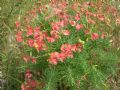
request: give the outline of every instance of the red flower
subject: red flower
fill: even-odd
[[[72,45],[71,50],[71,51],[76,52],[78,49],[77,45]]]
[[[34,40],[32,39],[28,39],[27,43],[30,47],[34,47]]]
[[[48,62],[54,65],[57,65],[59,57],[59,53],[57,52],[52,52],[50,55],[50,59],[49,57]]]
[[[57,65],[58,61],[57,59],[48,59],[48,62],[54,65]]]
[[[17,42],[22,42],[23,40],[24,39],[20,36],[16,37],[16,39]]]
[[[31,58],[32,63],[36,63],[36,58]]]
[[[67,52],[65,51],[71,52],[71,47],[73,47],[69,44],[63,44],[61,47],[61,51],[63,52]]]
[[[40,35],[40,27],[36,27],[35,29],[34,27],[34,38],[37,39]]]
[[[65,25],[65,21],[63,20],[59,22],[59,25],[62,27],[66,26]]]
[[[70,31],[68,30],[64,30],[62,31],[63,35],[68,36],[70,35]]]
[[[83,25],[81,24],[77,24],[76,26],[76,30],[78,30],[79,31],[82,27],[83,29]]]
[[[69,21],[69,22],[71,26],[75,26],[76,24],[76,22],[74,21]]]
[[[43,46],[45,45],[44,41],[39,41],[38,39],[35,43],[34,41],[34,47],[38,50],[36,51],[43,50]]]
[[[80,15],[78,14],[76,14],[75,18],[77,21],[80,20]]]
[[[31,80],[28,82],[27,83],[30,87],[35,88],[37,86],[37,82],[35,80]]]
[[[29,79],[32,78],[32,74],[30,70],[27,70],[25,76],[28,80]]]
[[[59,32],[57,31],[52,30],[50,33],[52,37],[52,38],[57,39],[60,37],[59,34]]]
[[[32,27],[28,27],[27,30],[27,36],[29,36],[33,34],[33,28]]]
[[[47,37],[47,41],[51,43],[56,41],[55,40],[53,37],[52,37]]]
[[[20,30],[16,35],[16,41],[18,42],[22,42],[23,40],[22,36],[22,32]]]
[[[67,57],[65,53],[61,52],[59,55],[59,61],[63,62]]]
[[[26,90],[26,88],[24,84],[24,82],[21,86],[21,90]]]
[[[61,51],[67,56],[65,57],[73,58],[72,47],[72,45],[68,44],[63,44],[61,47]]]
[[[52,29],[56,31],[60,29],[59,25],[57,24],[53,24],[52,27]]]
[[[95,40],[99,38],[99,37],[98,33],[93,33],[91,37],[92,40]]]

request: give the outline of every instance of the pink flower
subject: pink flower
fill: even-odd
[[[78,49],[77,45],[72,45],[71,50],[71,51],[76,52]]]
[[[78,30],[79,31],[82,27],[83,29],[83,25],[81,24],[77,24],[76,26],[76,30]]]
[[[76,14],[75,18],[78,22],[80,19],[80,15],[78,14]]]
[[[58,57],[59,53],[57,52],[53,52],[50,54],[50,58],[51,58],[54,59],[52,58],[58,59]]]
[[[59,32],[57,31],[52,30],[50,33],[52,37],[52,38],[57,39],[60,37],[59,34]]]
[[[67,52],[65,51],[71,52],[71,47],[73,47],[69,44],[63,44],[61,47],[61,51],[63,52]]]
[[[57,65],[59,57],[59,53],[57,52],[52,52],[50,55],[50,59],[49,57],[48,62],[54,65]]]
[[[58,61],[57,59],[48,59],[48,62],[54,65],[57,65]]]
[[[34,27],[34,38],[37,39],[40,35],[40,27],[36,27],[35,29]]]
[[[27,36],[31,36],[33,33],[33,28],[32,27],[28,27],[27,30]]]
[[[53,26],[52,24],[52,29],[56,31],[58,31],[60,29],[59,25],[55,24]]]
[[[30,47],[34,47],[34,40],[32,39],[28,39],[27,43]]]
[[[32,63],[36,63],[36,58],[31,58]]]
[[[59,25],[62,27],[66,26],[65,25],[65,21],[63,20],[59,22]]]
[[[52,37],[47,37],[47,41],[51,43],[55,42],[55,39]]]
[[[59,55],[59,61],[63,62],[67,57],[65,53],[61,52]]]
[[[16,37],[16,39],[17,42],[22,42],[23,40],[24,39],[20,36]]]
[[[69,21],[69,22],[71,26],[75,26],[76,24],[76,22],[74,21]]]
[[[68,36],[70,35],[70,31],[68,30],[64,30],[62,31],[63,35]]]
[[[35,80],[31,80],[28,82],[27,83],[30,87],[35,88],[37,86],[37,82]]]
[[[32,78],[32,74],[30,70],[27,70],[25,76],[28,80],[29,79]]]
[[[26,88],[24,84],[25,83],[22,83],[21,88],[21,90],[26,90]]]
[[[16,35],[16,41],[18,42],[22,42],[23,40],[22,36],[22,32],[20,30]]]
[[[99,37],[98,33],[93,33],[91,37],[92,40],[95,40],[99,38]]]

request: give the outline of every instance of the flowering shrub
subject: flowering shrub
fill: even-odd
[[[25,73],[25,79],[21,86],[21,90],[36,90],[40,89],[49,90],[56,90],[58,87],[61,90],[84,90],[88,89],[93,90],[91,89],[100,90],[109,89],[109,85],[106,81],[109,75],[110,74],[114,74],[115,67],[117,58],[114,54],[110,52],[111,43],[110,42],[106,31],[110,29],[113,25],[119,25],[117,16],[117,11],[114,7],[107,5],[101,1],[97,2],[74,2],[72,3],[64,1],[60,2],[53,0],[49,3],[44,5],[38,6],[37,5],[30,11],[28,13],[25,18],[21,23],[18,21],[15,22],[16,28],[16,41],[18,42],[18,46],[20,46],[22,51],[23,51],[21,63],[19,66],[25,66],[20,71]]]

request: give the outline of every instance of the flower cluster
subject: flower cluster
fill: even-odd
[[[24,82],[21,86],[21,90],[35,90],[33,89],[37,86],[37,82],[31,78],[33,77],[31,71],[29,70],[27,70],[25,76],[25,84]]]
[[[25,42],[25,44],[31,48],[35,48],[37,51],[41,51],[42,50],[47,51],[49,47],[50,46],[46,43],[52,43],[50,44],[57,42],[58,39],[61,39],[62,36],[70,37],[72,34],[71,30],[68,27],[68,25],[70,25],[76,29],[76,34],[82,32],[90,39],[94,41],[95,40],[100,38],[104,39],[105,38],[105,34],[101,34],[101,36],[96,32],[91,31],[89,27],[88,29],[81,21],[82,21],[82,18],[81,18],[84,14],[86,17],[88,25],[89,24],[96,24],[96,18],[100,20],[101,21],[105,22],[105,17],[104,15],[97,12],[96,13],[94,12],[89,11],[88,7],[91,8],[95,8],[95,4],[93,3],[88,2],[83,4],[81,8],[79,4],[74,4],[69,8],[71,8],[76,11],[77,10],[79,9],[80,12],[77,12],[73,15],[72,15],[68,13],[69,9],[68,3],[66,2],[61,2],[63,3],[53,4],[48,4],[48,6],[41,7],[38,9],[33,10],[29,13],[29,18],[32,17],[29,21],[30,22],[32,22],[32,18],[34,18],[34,20],[37,16],[37,13],[39,13],[41,14],[42,11],[43,14],[46,7],[48,11],[50,6],[51,7],[50,9],[52,13],[50,13],[44,18],[45,22],[46,22],[50,25],[51,29],[50,31],[47,30],[41,27],[45,26],[44,25],[44,23],[42,23],[43,25],[36,26],[34,27],[29,24],[29,22],[26,28],[25,32],[19,31],[17,32],[16,37],[17,42]],[[47,61],[53,64],[57,64],[58,61],[62,61],[62,62],[67,58],[73,58],[73,52],[77,51],[82,45],[77,42],[76,44],[72,45],[68,43],[69,44],[63,44],[61,47],[61,52],[59,53],[55,51],[53,52],[51,52],[50,57]],[[34,58],[29,58],[25,56],[24,59],[25,62],[32,61],[32,62],[36,62],[36,59]],[[21,27],[20,22],[16,21],[15,24],[18,31]],[[53,17],[57,17],[59,20],[50,21],[51,17],[52,19]],[[26,19],[28,18],[27,16],[25,20],[27,23]],[[40,11],[38,10],[41,10],[41,12]],[[34,14],[33,12],[34,10]],[[47,28],[46,26],[45,28]],[[77,39],[76,37],[75,39]]]
[[[50,58],[48,59],[48,63],[49,62],[54,65],[56,65],[58,62],[59,61],[63,62],[66,58],[73,58],[74,56],[73,57],[73,52],[80,51],[84,48],[83,47],[81,43],[77,43],[79,44],[70,45],[72,44],[63,44],[60,49],[61,49],[61,50],[60,54],[59,52],[53,52],[50,54]]]

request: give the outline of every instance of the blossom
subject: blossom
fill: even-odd
[[[91,37],[92,40],[95,40],[99,38],[99,37],[98,33],[93,33]]]
[[[70,31],[68,30],[64,30],[62,31],[63,35],[68,36],[70,35]]]
[[[26,72],[25,77],[28,79],[32,78],[32,74],[30,70],[28,69]]]
[[[16,35],[16,41],[18,42],[22,42],[23,40],[22,36],[22,32],[20,30]]]
[[[32,63],[36,63],[36,58],[31,58]]]
[[[80,15],[78,14],[76,14],[75,18],[77,21],[80,20]]]
[[[50,34],[52,38],[57,39],[60,37],[59,34],[59,32],[57,31],[51,30]]]
[[[69,22],[71,26],[75,26],[76,24],[76,22],[74,21],[69,21]]]
[[[52,52],[50,55],[50,59],[49,57],[48,62],[54,65],[57,65],[59,56],[59,53],[57,52]]]
[[[40,27],[35,27],[34,30],[34,37],[35,39],[39,38],[40,34]]]
[[[27,43],[30,47],[34,47],[34,40],[33,39],[29,39],[28,38]]]
[[[69,44],[64,44],[61,46],[61,50],[62,52],[71,51],[71,47],[73,47]]]
[[[61,50],[67,57],[72,58],[73,58],[73,54],[71,48],[72,50],[72,45],[68,44],[64,44],[61,46]]]
[[[57,65],[58,61],[57,59],[48,59],[48,62],[54,65]]]
[[[67,57],[65,53],[64,52],[60,52],[62,53],[59,53],[59,61],[63,62]]]
[[[76,26],[76,30],[79,30],[84,27],[83,26],[82,24],[77,24]]]
[[[56,31],[60,29],[59,25],[57,24],[53,24],[52,26],[52,30],[55,30]]]
[[[55,40],[53,37],[52,37],[47,37],[47,41],[51,43],[56,41]]]
[[[35,80],[31,80],[28,82],[27,83],[30,87],[35,88],[37,86],[37,82]]]
[[[27,36],[31,36],[33,33],[33,28],[32,27],[28,27],[27,30]]]
[[[76,44],[74,45],[72,45],[71,50],[71,51],[75,52],[79,49],[78,48]]]

